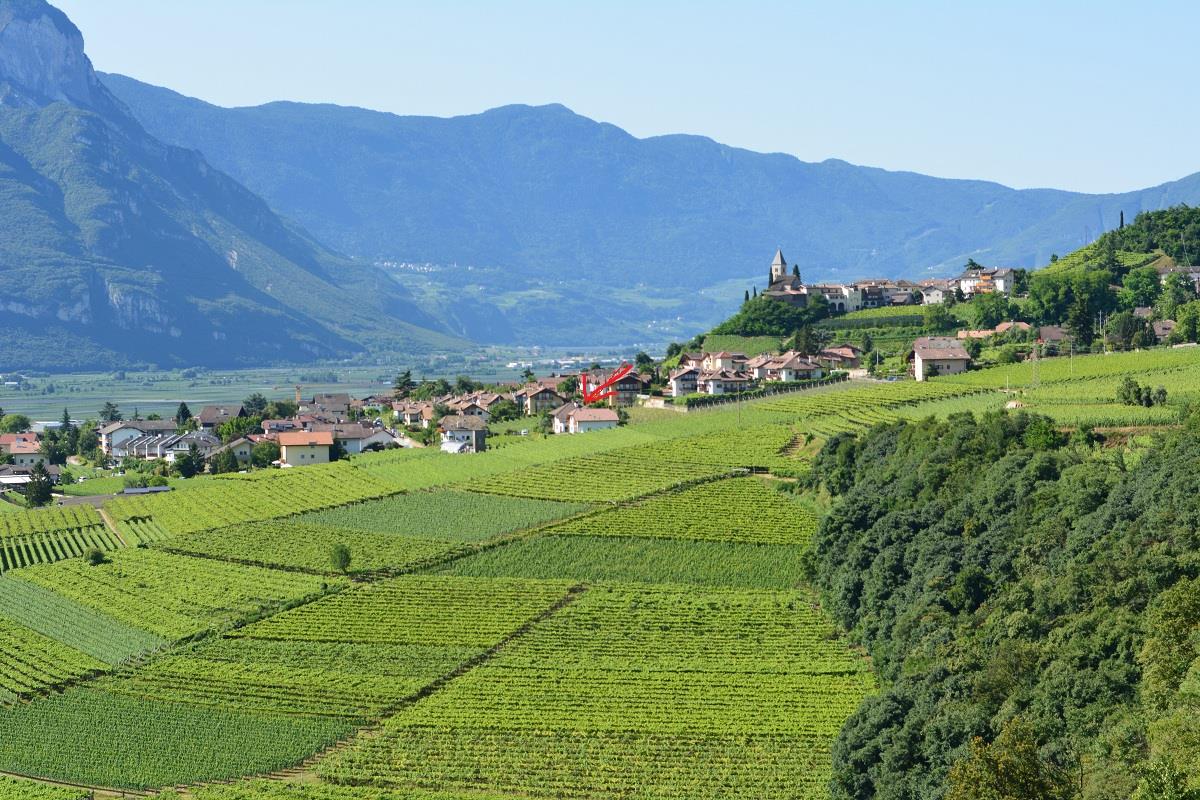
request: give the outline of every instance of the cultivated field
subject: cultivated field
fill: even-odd
[[[36,777],[103,789],[141,790],[241,779],[188,790],[198,800],[426,800],[826,798],[831,745],[848,716],[876,686],[868,661],[841,637],[807,587],[805,551],[823,508],[800,484],[820,443],[831,436],[905,418],[998,410],[1011,403],[1051,415],[1060,425],[1145,430],[1176,423],[1179,408],[1200,392],[1200,348],[1042,361],[920,383],[852,383],[689,413],[635,413],[633,424],[613,431],[519,442],[471,457],[399,450],[301,469],[195,480],[189,490],[108,502],[103,515],[87,506],[0,515],[0,764],[0,798],[79,798],[82,791],[29,782]],[[1168,390],[1168,405],[1146,409],[1117,403],[1116,385],[1130,375]],[[337,544],[352,556],[344,571],[329,558]],[[92,547],[104,552],[96,566],[79,556]]]

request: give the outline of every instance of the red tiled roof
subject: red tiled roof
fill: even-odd
[[[277,439],[280,446],[331,446],[334,442],[333,433],[328,431],[289,431],[279,433]]]

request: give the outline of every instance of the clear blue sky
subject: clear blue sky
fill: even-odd
[[[1200,171],[1197,32],[1200,28],[1200,4],[1192,2],[1045,2],[966,0],[951,2],[649,2],[562,0],[554,2],[408,2],[380,0],[53,0],[82,30],[97,69],[122,73],[221,105],[248,105],[281,99],[355,105],[403,114],[458,115],[509,103],[562,103],[584,115],[618,125],[638,136],[687,131],[755,150],[788,152],[810,162],[829,158],[949,177],[987,178],[1018,187],[1046,186],[1102,193],[1144,187]]]

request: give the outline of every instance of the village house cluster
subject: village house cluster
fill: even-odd
[[[844,283],[807,284],[803,282],[798,268],[789,266],[780,248],[770,266],[768,285],[763,294],[768,297],[802,307],[809,305],[811,299],[820,296],[828,303],[831,312],[846,313],[867,309],[939,304],[959,295],[967,299],[977,294],[998,292],[1007,295],[1012,294],[1017,271],[1010,268],[985,268],[981,266],[968,266],[959,277],[916,281],[882,279],[865,279]]]
[[[763,354],[751,357],[735,352],[686,352],[681,354],[678,367],[669,373],[667,383],[671,397],[682,397],[695,394],[718,395],[738,393],[763,384],[799,382],[817,380],[835,371],[860,368],[863,351],[854,345],[844,343],[824,348],[811,356],[790,350],[777,354]]]

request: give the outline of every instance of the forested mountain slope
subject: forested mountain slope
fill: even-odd
[[[6,369],[114,365],[132,362],[227,365],[351,356],[375,345],[423,348],[456,344],[451,338],[418,326],[436,324],[421,315],[398,286],[378,271],[330,252],[296,227],[278,218],[262,199],[207,163],[199,153],[165,144],[150,136],[98,81],[83,50],[83,37],[63,14],[40,0],[0,0],[0,219],[0,365]]]
[[[956,415],[943,420],[896,424],[829,440],[816,463],[815,477],[836,499],[815,540],[814,571],[829,610],[869,652],[887,688],[866,702],[845,727],[835,749],[835,796],[845,798],[1069,797],[1081,783],[1084,798],[1129,798],[1148,768],[1178,786],[1200,766],[1198,634],[1200,619],[1200,479],[1193,466],[1200,457],[1200,417],[1192,416],[1183,429],[1165,435],[1133,464],[1118,451],[1089,447],[1086,430],[1068,439],[1047,419],[1021,414]],[[987,794],[1003,781],[999,774],[1024,777],[1026,794]]]
[[[457,325],[481,337],[556,339],[564,328],[588,324],[588,338],[647,336],[683,316],[668,335],[690,335],[732,313],[744,290],[760,280],[778,244],[798,262],[805,278],[924,277],[956,271],[969,257],[988,265],[1033,267],[1074,249],[1142,210],[1200,201],[1200,174],[1144,191],[1100,196],[1052,190],[1017,190],[984,181],[950,180],[852,165],[840,160],[805,163],[789,155],[755,153],[696,136],[634,137],[616,126],[587,119],[560,105],[504,107],[456,118],[402,116],[339,106],[278,102],[249,108],[222,108],[120,75],[102,75],[102,80],[153,134],[171,143],[195,149],[330,244],[358,258],[441,264],[442,270],[411,280],[444,290],[424,307],[432,314],[468,315]],[[450,301],[478,282],[489,288],[471,299],[487,311],[486,320]],[[697,297],[697,289],[711,289],[712,297]]]

